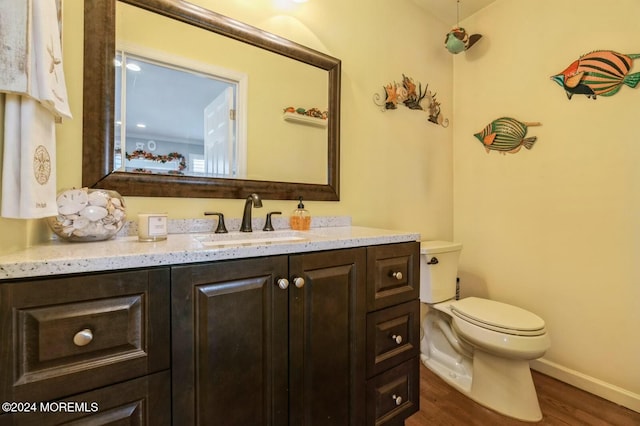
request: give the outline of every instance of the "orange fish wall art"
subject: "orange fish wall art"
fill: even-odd
[[[564,70],[550,78],[562,87],[570,100],[574,94],[584,95],[595,100],[597,96],[611,96],[617,93],[623,85],[634,88],[640,83],[640,72],[629,74],[634,59],[640,58],[640,54],[622,54],[609,50],[598,50],[581,56]]]

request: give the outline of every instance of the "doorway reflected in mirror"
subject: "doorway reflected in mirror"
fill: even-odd
[[[209,177],[245,178],[246,174],[246,127],[244,115],[236,113],[243,110],[239,93],[246,93],[247,75],[218,67],[213,71],[210,66],[174,56],[168,59],[164,53],[164,61],[118,49],[115,61],[116,82],[114,133],[115,150],[114,155],[114,170],[136,173],[164,174]]]

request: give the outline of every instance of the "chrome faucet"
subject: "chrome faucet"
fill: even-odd
[[[242,223],[240,228],[240,232],[252,232],[252,219],[251,212],[252,206],[258,208],[262,208],[262,202],[258,194],[253,193],[247,197],[245,202]]]

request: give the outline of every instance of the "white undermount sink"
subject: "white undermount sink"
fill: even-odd
[[[285,243],[298,242],[308,240],[304,233],[295,231],[256,231],[252,232],[232,232],[224,234],[209,234],[192,237],[203,245],[208,247],[225,246],[267,245],[277,243]]]

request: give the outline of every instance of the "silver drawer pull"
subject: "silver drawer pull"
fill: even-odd
[[[395,342],[396,344],[400,345],[403,341],[403,339],[401,335],[392,335],[391,337]]]
[[[277,283],[280,289],[287,289],[289,285],[289,281],[285,278],[281,278],[277,280]]]
[[[401,405],[403,400],[401,396],[397,395],[393,394],[395,395],[392,395],[392,399],[393,399],[397,407]]]
[[[402,280],[403,276],[402,272],[397,271],[399,272],[394,272],[393,271],[392,276],[398,280]]]
[[[300,277],[295,277],[293,280],[294,285],[298,288],[302,288],[305,284],[305,282],[304,278]]]
[[[75,334],[73,340],[73,342],[76,346],[81,347],[85,346],[91,342],[93,338],[93,335],[92,330],[88,329],[83,329]]]

